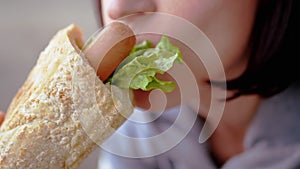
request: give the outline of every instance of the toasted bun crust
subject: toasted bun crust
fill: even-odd
[[[125,120],[124,116],[129,115],[132,111],[131,106],[124,106],[119,97],[112,98],[111,87],[102,83],[97,77],[96,73],[84,57],[80,55],[83,43],[81,31],[74,25],[70,25],[57,33],[52,39],[47,47],[40,55],[36,64],[30,73],[27,79],[14,98],[8,110],[5,120],[0,129],[0,169],[46,169],[77,168],[85,157],[99,144],[112,134]]]

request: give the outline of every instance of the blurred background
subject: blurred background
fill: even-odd
[[[84,39],[87,40],[98,28],[98,12],[95,0],[47,0],[49,1],[31,0],[22,1],[18,0],[0,0],[0,110],[6,111],[12,99],[25,80],[29,72],[35,64],[40,52],[45,48],[52,37],[57,31],[73,23],[80,27],[83,31]]]

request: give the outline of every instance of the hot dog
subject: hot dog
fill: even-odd
[[[113,22],[105,27],[100,33],[86,49],[83,50],[86,56],[93,68],[97,71],[97,75],[99,76],[102,81],[105,81],[114,71],[122,61],[126,57],[128,56],[131,50],[134,46],[136,42],[136,39],[133,32],[130,27],[125,24],[121,22]]]

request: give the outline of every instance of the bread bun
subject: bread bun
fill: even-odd
[[[52,39],[44,51],[42,51],[36,64],[33,68],[24,84],[18,92],[11,103],[4,121],[0,129],[0,169],[57,169],[66,168],[71,169],[79,167],[80,164],[95,147],[100,144],[107,138],[122,124],[132,111],[132,106],[122,100],[127,98],[123,91],[114,87],[120,95],[113,97],[114,96],[109,85],[105,85],[102,81],[98,79],[95,71],[81,53],[81,49],[83,45],[82,34],[79,28],[74,25],[70,25],[57,33]]]

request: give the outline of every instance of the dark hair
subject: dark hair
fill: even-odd
[[[268,97],[280,92],[289,86],[293,82],[299,79],[300,75],[299,70],[300,64],[297,66],[296,57],[300,55],[296,53],[296,41],[298,37],[296,34],[300,29],[296,27],[296,20],[297,14],[296,3],[300,3],[295,0],[262,0],[258,7],[256,17],[250,42],[250,57],[248,66],[243,74],[236,79],[230,80],[226,82],[227,89],[230,90],[236,91],[234,95],[228,99],[232,99],[242,95],[253,94],[258,94],[264,97]],[[225,83],[219,82],[210,82],[214,85],[220,86]]]

